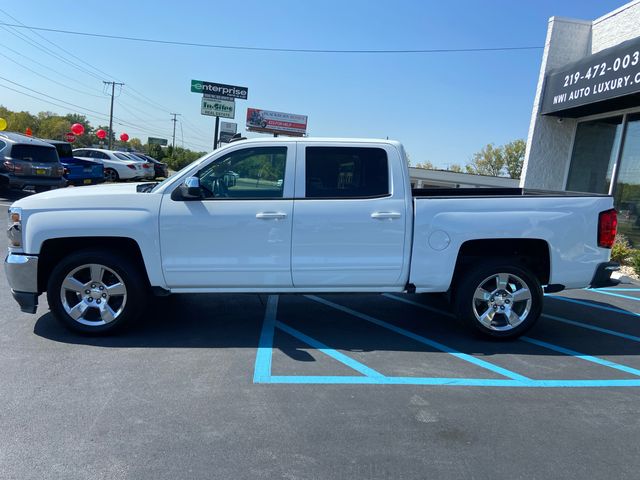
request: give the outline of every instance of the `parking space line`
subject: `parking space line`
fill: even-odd
[[[640,288],[634,288],[614,287],[602,287],[604,288],[600,288],[590,289],[588,288],[584,290],[590,290],[603,291],[601,290],[608,291],[619,291],[636,292],[640,292]]]
[[[384,377],[381,373],[347,356],[304,334],[283,323],[276,321],[275,326],[279,329],[300,340],[317,350],[366,376],[375,378]]]
[[[473,387],[548,388],[578,388],[591,387],[595,388],[628,387],[640,387],[640,379],[582,380],[538,380],[492,379],[421,377],[381,377],[377,378],[362,376],[273,376],[261,383],[292,384],[336,384],[401,385],[446,386]]]
[[[606,291],[594,290],[598,294],[611,296],[618,297],[635,301],[640,301],[640,298],[627,295],[620,294],[618,293],[614,293],[610,291]]]
[[[637,317],[640,317],[640,313],[631,312],[621,309],[613,307],[604,306],[585,301],[559,296],[554,295],[550,295],[544,294],[546,296],[563,301],[574,303],[600,309]]]
[[[579,327],[622,338],[637,342],[640,342],[640,337],[596,326],[568,319],[547,314],[543,314],[543,316],[552,320],[575,326]]]
[[[278,295],[270,295],[268,298],[262,330],[257,351],[254,372],[254,383],[267,382],[271,375],[273,341],[275,328],[277,308],[279,298]]]
[[[640,370],[603,359],[589,355],[583,354],[579,352],[529,337],[520,337],[520,340],[571,356],[583,360],[628,373],[633,375],[640,376]]]
[[[464,353],[458,351],[450,347],[391,324],[341,305],[329,301],[313,295],[305,295],[305,297],[361,319],[362,319],[424,344],[478,366],[515,380],[528,381],[529,378],[498,366]]]

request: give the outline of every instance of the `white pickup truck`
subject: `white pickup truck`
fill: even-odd
[[[447,292],[458,317],[475,330],[495,338],[514,338],[530,328],[540,316],[544,291],[611,285],[610,274],[618,265],[609,261],[617,220],[611,196],[523,191],[519,189],[437,189],[412,191],[404,149],[399,142],[380,140],[276,138],[236,141],[196,161],[162,183],[104,185],[51,191],[18,200],[9,211],[9,253],[4,265],[13,294],[24,312],[35,313],[39,294],[46,291],[50,310],[65,325],[77,331],[99,334],[113,331],[143,314],[151,295],[223,292],[290,293],[321,292]]]

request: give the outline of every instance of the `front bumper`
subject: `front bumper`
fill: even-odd
[[[611,274],[615,271],[619,270],[620,264],[613,262],[605,262],[600,264],[599,264],[590,285],[590,288],[601,288],[615,286],[621,282],[619,280],[611,278]]]
[[[5,272],[15,300],[18,302],[22,311],[26,313],[35,313],[38,302],[37,274],[38,264],[38,257],[31,255],[25,255],[9,253],[5,260]]]

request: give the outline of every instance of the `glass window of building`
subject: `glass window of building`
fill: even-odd
[[[573,191],[597,193],[605,194],[609,192],[611,177],[621,139],[623,116],[608,118],[578,123],[575,137],[569,173],[565,190]]]
[[[634,248],[640,248],[640,113],[627,115],[627,124],[614,193],[616,207],[619,212],[619,222],[618,231],[627,237]]]

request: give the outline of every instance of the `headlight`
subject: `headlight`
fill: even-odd
[[[9,241],[9,247],[22,247],[22,208],[12,207],[9,210],[8,227],[7,234]]]

